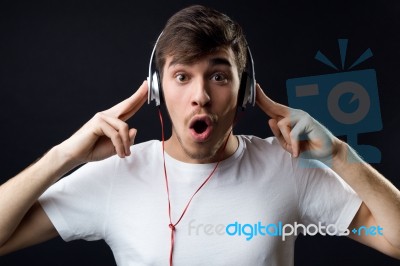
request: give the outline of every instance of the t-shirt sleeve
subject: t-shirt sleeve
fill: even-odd
[[[112,177],[115,170],[115,158],[112,157],[102,161],[87,163],[67,176],[61,179],[53,185],[39,198],[39,202],[60,235],[65,241],[69,241],[77,239],[92,240],[103,239],[108,207],[108,201],[112,186]]]
[[[299,215],[302,224],[306,225],[313,224],[317,225],[320,223],[325,226],[334,225],[338,234],[343,232],[347,229],[361,205],[362,201],[351,187],[338,175],[331,169],[318,161],[301,159],[293,159],[295,175],[295,181],[297,188],[297,193],[299,205]]]

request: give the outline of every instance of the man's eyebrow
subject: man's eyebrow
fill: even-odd
[[[209,61],[209,62],[211,66],[220,65],[225,65],[231,67],[232,65],[229,60],[225,59],[227,58],[219,57],[215,57],[217,58],[211,58]],[[176,65],[181,64],[185,65],[186,64],[179,61],[181,60],[175,59],[174,59],[170,61],[167,68],[172,67]]]
[[[209,61],[212,66],[219,65],[225,65],[230,67],[232,66],[230,62],[230,61],[225,58],[221,57],[217,57],[215,58],[211,58]]]
[[[179,60],[176,58],[175,58],[171,60],[171,63],[170,61],[167,68],[173,67],[174,66],[178,64],[179,64]]]

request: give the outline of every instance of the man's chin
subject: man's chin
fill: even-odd
[[[213,143],[210,137],[207,141],[202,142],[198,142],[192,139],[191,136],[188,136],[184,139],[180,138],[177,134],[175,134],[176,138],[174,138],[178,141],[180,148],[179,148],[182,158],[187,158],[187,162],[200,163],[205,163],[214,162],[216,155],[218,149],[216,147],[220,145]]]
[[[212,151],[212,149],[204,147],[203,147],[199,149],[190,149],[183,147],[183,149],[187,157],[193,160],[204,163],[213,161],[213,157],[215,157],[215,152]]]

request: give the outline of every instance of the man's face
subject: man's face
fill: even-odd
[[[172,136],[166,143],[166,150],[172,156],[182,161],[198,163],[214,162],[220,158],[220,154],[216,155],[217,151],[222,148],[229,135],[229,140],[222,157],[226,157],[233,153],[237,146],[230,133],[235,115],[237,98],[240,83],[238,72],[233,53],[231,49],[221,49],[191,64],[182,64],[175,61],[173,57],[167,57],[163,72],[162,84],[166,105],[172,121]]]

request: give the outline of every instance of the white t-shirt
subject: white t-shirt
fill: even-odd
[[[329,234],[348,227],[362,202],[350,187],[330,169],[315,161],[292,158],[289,153],[283,150],[275,138],[262,139],[252,136],[238,136],[240,146],[233,155],[220,163],[216,171],[207,184],[196,194],[181,221],[176,227],[174,254],[174,265],[293,265],[295,235],[282,237],[282,228],[289,225],[301,224],[309,227],[309,234],[315,233],[317,225],[328,226]],[[94,240],[104,239],[111,248],[118,265],[168,265],[171,244],[168,211],[168,203],[164,173],[161,141],[154,140],[132,146],[132,156],[122,159],[115,156],[99,162],[88,163],[50,187],[39,199],[42,206],[62,238],[66,241],[77,239]],[[177,222],[189,199],[214,168],[215,164],[191,164],[180,162],[165,154],[171,201],[172,223]],[[286,227],[284,232],[289,232],[290,227]]]

